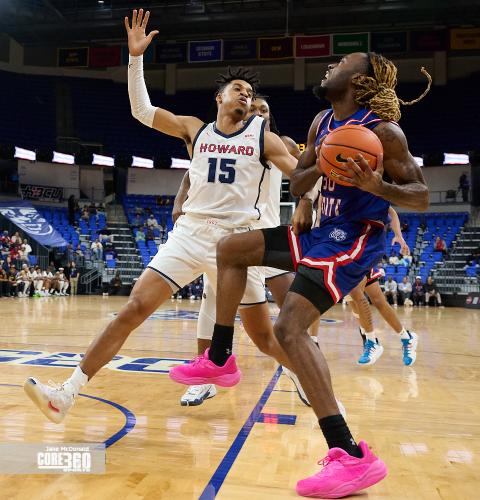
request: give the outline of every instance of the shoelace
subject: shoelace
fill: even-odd
[[[189,362],[193,366],[199,364],[200,361],[204,359],[204,355],[202,354],[203,355],[199,355]]]
[[[191,386],[187,391],[187,395],[194,396],[200,395],[199,394],[203,391],[202,386]]]
[[[61,391],[63,392],[63,396],[67,397],[67,393],[64,391],[63,384],[57,383],[51,380],[48,380],[48,386],[51,388],[56,390],[60,392]],[[72,405],[73,405],[75,401],[75,397],[73,394],[72,399]]]
[[[317,464],[322,466],[325,467],[329,465],[333,460],[332,458],[327,455],[328,456],[326,456],[317,462]]]

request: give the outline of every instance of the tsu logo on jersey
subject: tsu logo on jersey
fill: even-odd
[[[336,241],[344,241],[347,237],[347,233],[341,229],[336,228],[329,234],[329,238],[333,239]]]

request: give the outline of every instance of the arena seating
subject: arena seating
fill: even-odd
[[[135,242],[145,268],[157,252],[162,235],[166,238],[166,234],[173,228],[173,221],[171,216],[173,205],[173,197],[168,196],[131,195],[124,197],[123,204],[126,215],[129,223],[133,228],[134,235],[136,236],[137,232],[144,229],[139,229],[133,226],[137,224],[143,225],[149,216],[145,213],[145,209],[149,208],[155,217],[159,225],[163,226],[163,231],[159,228],[153,229],[153,233],[156,241],[145,241],[141,240]],[[139,216],[138,221],[135,212],[136,207],[143,209],[143,214]]]
[[[59,82],[71,89],[74,130],[73,134],[82,140],[103,143],[107,153],[113,154],[124,153],[150,157],[161,155],[187,158],[187,153],[183,141],[163,135],[142,125],[131,117],[126,84],[106,80],[94,79],[24,75],[0,71],[0,86],[6,91],[0,94],[0,102],[4,115],[13,118],[0,123],[0,135],[3,142],[29,147],[54,147],[56,134],[55,115],[55,87]],[[475,74],[466,79],[450,80],[447,86],[433,86],[428,97],[413,106],[403,107],[401,124],[407,135],[411,151],[418,155],[438,151],[440,145],[448,145],[449,150],[459,152],[471,150],[471,144],[476,144],[476,132],[480,127],[480,101],[477,97],[477,90],[480,83],[480,74]],[[316,113],[322,106],[313,95],[310,88],[300,93],[284,87],[262,88],[262,93],[267,94],[280,131],[300,142],[304,142],[311,121]],[[179,114],[193,114],[206,121],[214,120],[215,112],[213,89],[178,92],[175,96],[166,96],[162,91],[150,89],[151,101]],[[401,84],[397,87],[399,96],[406,100],[417,97],[425,87],[425,82]],[[452,129],[450,115],[458,109],[469,109],[469,120],[456,123]],[[444,104],[455,102],[454,107],[448,107]],[[425,126],[434,123],[435,127]]]

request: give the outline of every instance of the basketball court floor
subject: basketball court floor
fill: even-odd
[[[62,383],[101,327],[119,310],[126,297],[92,297],[37,299],[0,299],[0,364],[0,443],[66,443],[105,442],[108,451],[105,475],[0,475],[0,499],[213,499],[241,500],[298,498],[295,492],[296,481],[316,471],[316,462],[326,454],[326,446],[312,411],[301,403],[292,384],[275,362],[258,352],[238,323],[235,349],[244,376],[236,388],[220,389],[216,397],[197,407],[181,407],[178,401],[185,388],[172,382],[167,374],[170,365],[192,358],[196,349],[195,326],[199,304],[188,301],[169,301],[131,335],[117,358],[90,382],[64,422],[59,425],[48,422],[25,395],[21,386],[28,375]],[[399,341],[376,314],[375,319],[386,352],[372,368],[356,366],[362,344],[349,309],[338,305],[326,315],[321,325],[321,344],[330,364],[337,397],[344,403],[353,435],[366,441],[390,468],[386,479],[358,497],[373,499],[480,499],[480,311],[461,309],[398,309],[402,321],[420,335],[417,363],[412,367],[403,367]],[[271,305],[272,317],[278,309]]]

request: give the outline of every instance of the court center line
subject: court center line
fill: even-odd
[[[127,408],[117,403],[106,399],[81,393],[78,395],[80,396],[96,400],[109,405],[115,408],[121,412],[125,417],[125,423],[121,429],[113,435],[104,441],[105,448],[108,448],[114,444],[131,431],[134,427],[136,423],[136,418],[133,412]],[[18,387],[22,387],[21,385],[15,384],[0,383],[0,386]]]
[[[210,500],[215,498],[219,491],[226,477],[239,454],[253,427],[258,420],[260,415],[276,384],[282,373],[282,367],[279,366],[273,376],[251,413],[237,435],[235,439],[219,465],[198,500]]]

